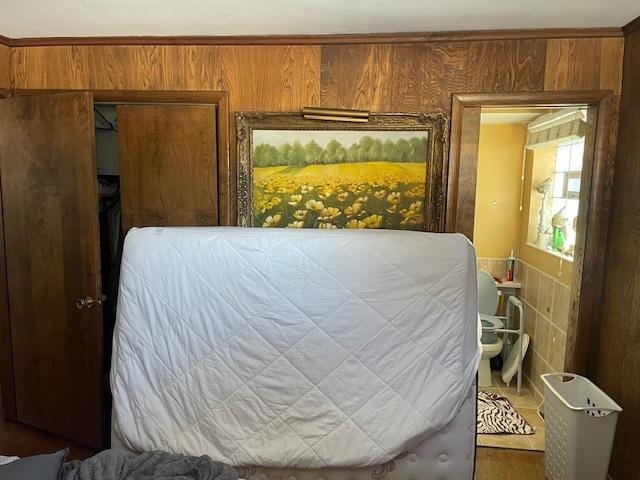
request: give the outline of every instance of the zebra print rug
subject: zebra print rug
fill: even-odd
[[[485,392],[479,390],[478,395],[477,434],[513,434],[528,435],[536,433],[534,428],[513,408],[508,399],[499,395]]]

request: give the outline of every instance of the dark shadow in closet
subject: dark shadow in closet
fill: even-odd
[[[104,445],[110,445],[111,405],[112,401],[109,377],[111,363],[112,339],[115,324],[121,256],[123,243],[123,234],[121,225],[120,181],[119,172],[117,116],[115,105],[99,104],[94,106],[96,138],[96,156],[98,177],[100,240],[102,293],[106,296],[102,305],[104,353],[103,366],[103,390],[105,410],[104,421]]]

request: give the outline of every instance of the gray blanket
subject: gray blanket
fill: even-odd
[[[136,454],[116,449],[103,451],[84,461],[74,461],[64,464],[61,471],[60,480],[238,480],[238,474],[233,468],[225,464],[211,460],[208,456],[194,457],[158,451]]]

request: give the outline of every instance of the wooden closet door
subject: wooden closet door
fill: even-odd
[[[125,232],[131,227],[150,226],[197,226],[218,225],[217,180],[216,111],[213,105],[175,105],[122,105],[117,107],[117,114],[121,187],[122,217],[123,228]]]
[[[100,296],[98,207],[92,96],[87,93],[67,93],[50,95],[18,97],[0,100],[0,170],[4,219],[5,249],[17,416],[19,421],[98,448],[102,442],[102,321],[100,307],[78,309],[75,304],[77,297]]]

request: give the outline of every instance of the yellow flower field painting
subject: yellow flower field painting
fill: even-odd
[[[428,131],[326,131],[254,130],[252,181],[252,205],[253,225],[267,227],[312,228],[330,229],[339,228],[373,228],[425,230],[425,213],[424,202],[427,171]]]

